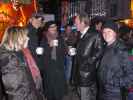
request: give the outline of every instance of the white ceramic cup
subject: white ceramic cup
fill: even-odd
[[[58,40],[53,40],[52,42],[53,46],[58,46]]]
[[[36,50],[37,55],[42,55],[44,51],[43,47],[37,47]]]
[[[72,56],[76,55],[76,48],[69,46],[69,49],[68,53],[71,57]]]

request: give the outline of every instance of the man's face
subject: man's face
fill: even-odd
[[[40,27],[41,27],[43,20],[43,18],[41,17],[34,17],[31,19],[31,23],[33,26],[34,27],[37,29]]]
[[[112,44],[116,39],[117,35],[115,34],[118,34],[111,29],[109,28],[104,28],[103,31],[103,37],[105,41],[106,41],[108,45]]]
[[[75,19],[75,25],[77,29],[77,31],[78,31],[82,32],[85,26],[84,27],[84,22],[80,20],[79,16],[78,15]]]

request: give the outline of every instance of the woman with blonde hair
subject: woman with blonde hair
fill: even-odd
[[[0,45],[4,47],[6,47],[4,48],[10,51],[18,51],[22,49],[27,47],[27,44],[29,39],[27,35],[28,35],[28,30],[22,27],[15,26],[11,27],[10,27],[6,29],[1,43]]]
[[[0,100],[43,100],[43,97],[41,93],[42,92],[41,89],[41,78],[39,70],[27,46],[29,38],[28,37],[28,30],[25,28],[17,26],[15,26],[7,28],[5,32],[2,40],[0,46],[0,74],[1,72],[0,79]]]

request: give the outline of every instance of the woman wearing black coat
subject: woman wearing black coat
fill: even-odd
[[[50,21],[45,24],[46,32],[44,35],[45,35],[45,38],[43,42],[44,46],[43,45],[44,50],[44,54],[42,55],[44,59],[43,58],[44,65],[42,69],[40,70],[43,77],[44,87],[47,99],[48,100],[62,100],[65,94],[66,90],[66,85],[64,69],[64,65],[65,51],[65,45],[63,39],[60,38],[57,31],[57,26],[55,22],[51,21]]]

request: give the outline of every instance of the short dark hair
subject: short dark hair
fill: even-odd
[[[55,21],[49,21],[45,23],[44,30],[47,31],[48,31],[48,28],[52,25],[58,26],[57,25]]]
[[[68,26],[70,27],[74,26],[70,24],[68,24],[64,26],[65,30]]]

